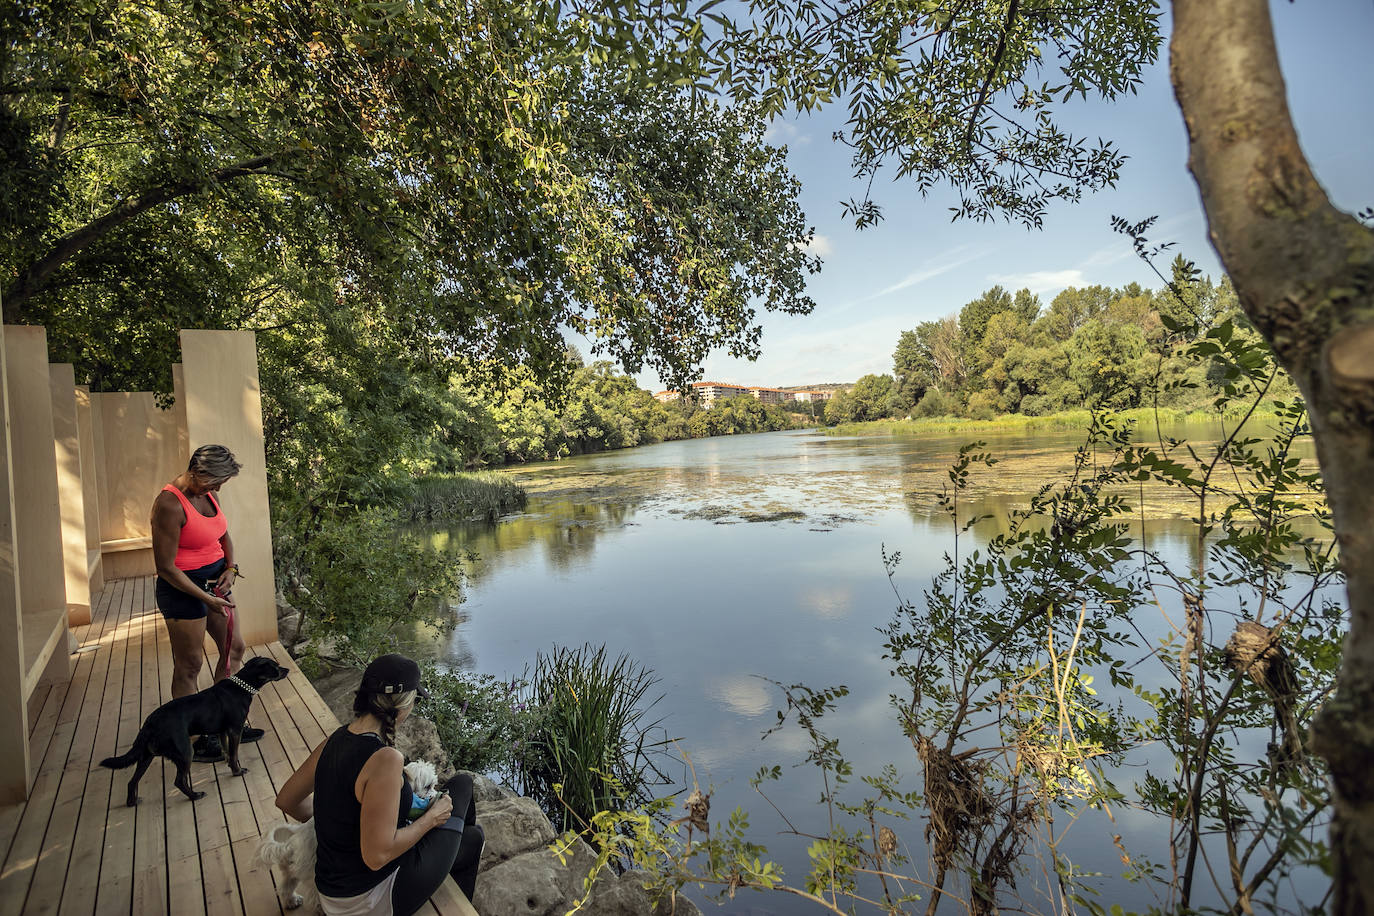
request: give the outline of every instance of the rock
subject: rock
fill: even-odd
[[[483,775],[469,772],[474,784],[474,797],[479,806],[486,802],[495,802],[519,797],[514,792],[491,779]]]
[[[479,876],[473,901],[474,908],[484,916],[562,916],[570,907],[570,902],[581,897],[583,880],[596,862],[595,854],[579,839],[565,865],[546,847],[504,861]],[[479,810],[479,823],[483,817]]]
[[[701,916],[699,909],[683,895],[666,896],[655,905],[640,876],[632,871],[616,877],[603,876],[598,879],[588,912],[603,916],[693,916]]]
[[[477,800],[478,821],[485,834],[485,846],[480,867],[482,873],[510,859],[548,847],[558,835],[538,804],[530,798],[515,797],[491,801]]]

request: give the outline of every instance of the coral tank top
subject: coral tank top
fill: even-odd
[[[224,551],[220,541],[227,531],[227,521],[221,508],[213,493],[207,493],[216,511],[214,516],[206,517],[191,504],[183,492],[171,483],[162,489],[174,493],[180,501],[185,512],[186,520],[181,530],[177,552],[174,562],[175,567],[184,571],[197,569],[211,564],[224,557]]]

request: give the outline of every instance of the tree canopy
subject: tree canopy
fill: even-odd
[[[671,383],[688,381],[711,348],[746,357],[758,351],[755,307],[805,313],[804,276],[818,266],[781,152],[762,143],[764,124],[755,106],[722,107],[680,88],[646,86],[624,63],[597,50],[595,23],[548,5],[498,2],[253,4],[203,0],[84,4],[37,0],[8,8],[0,25],[0,141],[7,206],[0,228],[5,320],[47,324],[57,357],[74,361],[97,387],[154,386],[167,391],[177,326],[279,328],[324,323],[338,310],[388,330],[415,357],[438,360],[460,352],[476,366],[486,357],[562,372],[563,328],[582,334],[632,372],[649,365]]]

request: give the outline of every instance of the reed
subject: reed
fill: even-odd
[[[584,831],[597,811],[624,811],[649,802],[653,787],[667,781],[657,763],[666,758],[669,741],[658,720],[648,721],[648,715],[663,695],[651,695],[660,679],[624,654],[612,660],[603,646],[586,645],[576,649],[557,647],[550,654],[538,653],[531,682],[531,705],[538,709],[537,725],[521,761],[525,795],[538,799],[561,829]]]
[[[401,513],[411,521],[459,520],[495,520],[501,516],[523,508],[527,499],[525,490],[500,472],[481,471],[429,476],[416,479],[402,502]]]

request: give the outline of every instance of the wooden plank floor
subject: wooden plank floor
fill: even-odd
[[[157,758],[140,783],[141,803],[133,809],[123,805],[130,770],[111,771],[97,765],[100,759],[126,751],[145,716],[170,698],[171,653],[166,631],[154,604],[152,578],[111,581],[93,603],[92,623],[74,630],[79,646],[70,681],[35,694],[30,740],[36,782],[27,803],[0,807],[0,916],[43,914],[194,914],[198,916],[285,916],[299,911],[282,910],[272,873],[255,859],[259,836],[285,819],[273,804],[277,789],[339,723],[278,642],[248,650],[252,654],[268,655],[293,671],[288,679],[269,685],[258,694],[248,721],[267,730],[261,741],[241,746],[239,762],[249,770],[244,777],[231,777],[226,764],[193,764],[192,784],[207,796],[193,803],[172,786],[175,768]],[[450,879],[420,913],[430,916],[476,916]],[[201,688],[208,686],[217,655],[207,639],[207,659],[201,674]]]

